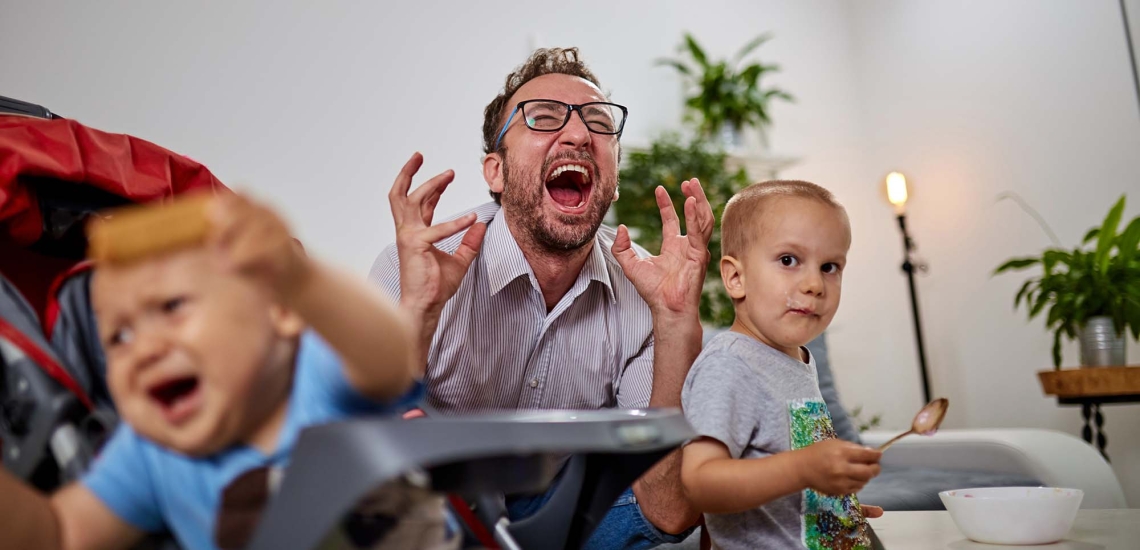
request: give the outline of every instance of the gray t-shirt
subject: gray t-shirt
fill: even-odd
[[[706,345],[689,372],[682,393],[682,404],[686,417],[698,434],[723,442],[734,459],[758,459],[782,452],[803,448],[817,442],[836,437],[830,416],[819,389],[814,357],[806,365],[748,336],[730,331],[718,335]],[[809,489],[774,500],[756,509],[732,514],[705,514],[706,527],[716,548],[735,549],[841,548],[846,549],[870,548],[870,542],[861,508],[855,496],[830,497]]]

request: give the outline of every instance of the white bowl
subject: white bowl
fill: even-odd
[[[940,498],[956,524],[967,538],[981,543],[1029,545],[1052,543],[1062,539],[1070,530],[1083,497],[1082,490],[1044,487],[994,487],[952,490],[939,493]]]

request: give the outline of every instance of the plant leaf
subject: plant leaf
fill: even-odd
[[[1045,260],[1054,263],[1062,263],[1068,265],[1072,263],[1074,256],[1073,254],[1065,250],[1057,249],[1048,249],[1042,253],[1042,258]]]
[[[1049,311],[1046,317],[1046,328],[1053,328],[1053,325],[1062,320],[1066,308],[1065,306],[1066,302],[1059,301],[1049,308]]]
[[[1026,257],[1022,258],[1016,258],[1009,260],[994,270],[993,276],[1012,269],[1019,270],[1034,265],[1040,262],[1040,258],[1030,257]]]
[[[668,66],[672,67],[685,76],[692,76],[692,70],[685,64],[677,60],[663,58],[655,61],[655,65],[662,66]]]
[[[1118,249],[1119,256],[1118,257],[1121,264],[1127,266],[1131,261],[1138,254],[1140,246],[1140,215],[1131,221],[1126,228],[1120,235],[1115,243]]]
[[[1042,263],[1043,269],[1045,276],[1052,275],[1053,269],[1057,262],[1057,255],[1049,253],[1054,251],[1046,251],[1042,257]]]
[[[744,59],[745,57],[759,46],[772,38],[771,33],[763,33],[753,39],[741,48],[735,55],[733,59],[733,64],[734,66]]]
[[[1081,244],[1086,244],[1099,235],[1100,228],[1091,228],[1088,232],[1084,237]]]
[[[1113,245],[1116,238],[1116,231],[1122,216],[1123,211],[1125,204],[1125,196],[1123,195],[1111,209],[1105,219],[1098,235],[1098,241],[1095,256],[1095,264],[1099,272],[1104,275],[1107,271],[1110,257],[1109,253]]]
[[[795,102],[794,96],[790,94],[779,89],[770,89],[764,93],[764,98],[769,99],[776,97],[782,99],[789,102]]]
[[[1030,319],[1035,318],[1048,303],[1049,303],[1050,293],[1046,292],[1040,292],[1034,297],[1035,302],[1032,306],[1029,313]]]
[[[760,75],[764,72],[764,68],[760,65],[753,64],[747,67],[739,73],[739,78],[751,87],[755,87]]]
[[[1035,279],[1030,279],[1025,282],[1022,286],[1018,292],[1015,297],[1014,306],[1014,310],[1018,307],[1020,302],[1029,290],[1031,285],[1035,282]]]
[[[697,63],[702,67],[707,69],[709,65],[705,52],[690,33],[686,33],[684,36],[685,44],[689,52]]]

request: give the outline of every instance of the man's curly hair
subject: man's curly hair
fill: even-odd
[[[512,107],[506,104],[521,86],[538,77],[549,74],[564,74],[582,78],[601,88],[599,81],[580,58],[577,47],[570,48],[541,48],[534,51],[529,58],[506,77],[504,89],[485,107],[483,129],[483,148],[485,154],[504,151],[506,147],[501,144],[495,150],[495,143],[501,128],[503,118]],[[500,193],[490,192],[496,202],[500,202]]]

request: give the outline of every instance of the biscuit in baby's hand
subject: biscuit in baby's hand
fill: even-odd
[[[168,203],[127,206],[105,212],[101,218],[94,220],[87,225],[88,257],[98,262],[117,263],[126,263],[176,249],[200,245],[204,243],[210,231],[209,208],[213,195],[206,193],[194,193]]]

